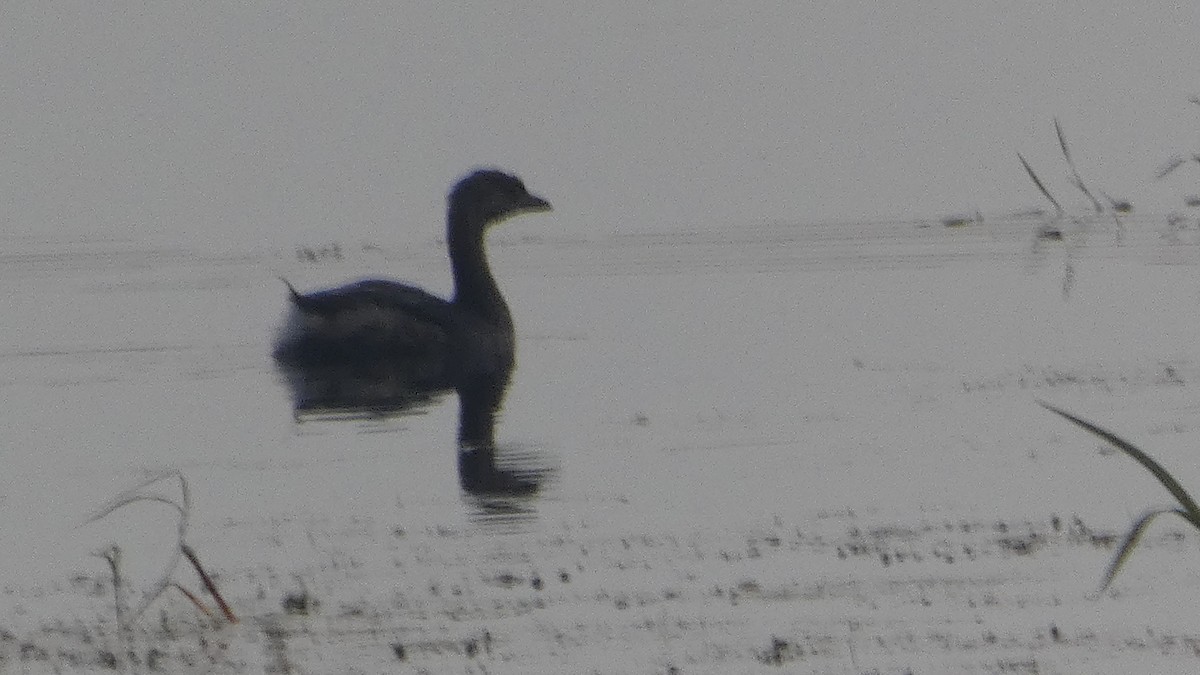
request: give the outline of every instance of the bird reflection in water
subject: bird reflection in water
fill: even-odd
[[[517,214],[551,210],[548,202],[528,192],[517,177],[491,169],[472,172],[456,184],[448,196],[447,243],[455,290],[449,301],[418,288],[390,280],[370,279],[303,295],[289,285],[292,305],[275,345],[274,357],[292,393],[296,418],[350,418],[388,417],[421,412],[448,391],[457,391],[459,401],[458,464],[460,485],[484,519],[510,523],[532,513],[532,504],[549,472],[536,453],[500,450],[495,443],[495,423],[514,369],[515,339],[511,315],[488,266],[484,239],[489,227]]]
[[[477,372],[448,389],[416,389],[411,386],[410,364],[393,360],[378,360],[304,367],[293,365],[281,366],[281,371],[292,396],[294,416],[298,421],[329,420],[353,421],[382,419],[423,413],[432,406],[442,404],[447,393],[456,392],[459,403],[457,439],[459,484],[478,519],[500,526],[515,525],[533,516],[534,502],[552,471],[543,454],[533,449],[498,446],[495,439],[496,420],[511,378],[511,371],[488,373]]]

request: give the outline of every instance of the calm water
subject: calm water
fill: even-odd
[[[108,568],[93,552],[117,541],[130,585],[145,590],[169,561],[176,522],[162,504],[140,503],[83,528],[80,521],[152,470],[179,469],[191,487],[189,538],[246,622],[220,631],[227,652],[194,645],[196,611],[173,593],[156,601],[166,633],[143,619],[134,645],[241,673],[292,663],[388,671],[398,663],[394,645],[406,645],[411,665],[438,672],[472,670],[478,657],[498,672],[562,672],[563,663],[603,664],[623,673],[662,670],[667,662],[704,673],[779,669],[770,659],[812,659],[816,670],[994,672],[1004,663],[1032,663],[1090,673],[1101,660],[1118,673],[1152,655],[1172,665],[1195,658],[1185,638],[1195,612],[1174,584],[1190,585],[1186,538],[1149,537],[1108,612],[1086,598],[1110,553],[1093,542],[1088,527],[1109,533],[1164,496],[1154,481],[1035,405],[1044,398],[1141,440],[1188,485],[1200,480],[1191,458],[1200,437],[1200,409],[1194,401],[1198,232],[1148,220],[1126,222],[1123,240],[1107,222],[1067,230],[1066,240],[1037,238],[1037,221],[1016,220],[957,228],[906,222],[802,226],[778,224],[714,232],[557,239],[501,229],[492,239],[493,261],[518,325],[518,365],[495,427],[495,455],[457,456],[458,402],[453,394],[409,407],[402,415],[294,410],[292,395],[267,353],[286,298],[279,274],[306,289],[368,274],[394,275],[444,291],[448,275],[440,245],[229,252],[102,241],[8,240],[0,266],[8,304],[0,337],[3,474],[0,478],[0,607],[8,629],[47,653],[44,659],[9,650],[9,657],[53,669],[123,644],[114,627]],[[285,600],[301,593],[325,604],[312,615],[289,615]],[[1045,637],[1051,625],[1092,642]],[[169,480],[153,487],[165,498],[179,498]],[[191,572],[177,569],[173,579],[193,586]]]
[[[348,246],[234,253],[146,246],[127,241],[8,240],[0,264],[8,319],[0,335],[6,429],[4,498],[8,509],[38,509],[67,524],[149,469],[180,468],[193,482],[197,500],[213,523],[255,512],[289,517],[326,511],[387,517],[412,528],[475,528],[514,531],[646,518],[665,527],[839,507],[846,499],[828,478],[841,472],[869,487],[884,480],[890,426],[909,414],[893,405],[897,392],[936,398],[963,385],[955,363],[981,363],[978,380],[1008,381],[1022,361],[1006,361],[981,339],[994,312],[979,310],[970,296],[1005,283],[1034,321],[1062,313],[1064,284],[1078,284],[1073,268],[1113,259],[1144,266],[1200,260],[1193,230],[1168,231],[1161,219],[1127,220],[1122,240],[1110,221],[1096,221],[1086,232],[1067,223],[1069,242],[1038,240],[1036,219],[1015,219],[960,228],[917,222],[803,225],[781,223],[714,232],[616,236],[591,240],[493,234],[493,262],[518,322],[519,362],[497,430],[498,455],[475,467],[456,461],[457,402],[451,394],[397,416],[353,415],[295,416],[287,388],[268,357],[270,339],[286,299],[278,274],[307,289],[369,274],[394,275],[444,291],[448,274],[439,242],[401,250]],[[946,407],[916,412],[901,443],[944,446],[933,430]],[[511,475],[533,479],[533,490],[478,489],[479,480]],[[980,312],[961,329],[947,314]],[[913,491],[917,504],[940,499]],[[983,269],[1007,270],[1000,281]],[[1026,338],[1035,353],[1041,337]]]

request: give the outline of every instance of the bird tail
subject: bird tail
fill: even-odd
[[[290,294],[291,301],[298,306],[304,306],[304,296],[298,292],[294,286],[284,277],[280,276],[279,278],[286,286]]]

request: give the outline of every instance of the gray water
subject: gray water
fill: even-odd
[[[847,556],[906,556],[919,576],[951,549],[977,548],[979,568],[953,568],[1015,585],[1013,550],[982,533],[1002,521],[1073,560],[1084,572],[1037,567],[1033,606],[1049,608],[1065,577],[1081,594],[1106,558],[1049,524],[1079,512],[1117,528],[1158,487],[1134,479],[1125,498],[1099,498],[1130,471],[1087,455],[1088,441],[1037,409],[1032,399],[1048,398],[1150,433],[1163,452],[1195,438],[1188,384],[1199,374],[1189,351],[1196,233],[1153,218],[1059,223],[1066,239],[1042,236],[1042,220],[1018,218],[951,228],[936,222],[761,224],[724,232],[573,238],[500,230],[491,239],[493,264],[517,320],[519,363],[497,426],[500,469],[537,474],[535,491],[483,495],[464,490],[456,450],[456,399],[450,394],[402,416],[297,417],[268,349],[286,300],[279,274],[305,289],[383,273],[444,290],[447,276],[440,242],[405,249],[330,243],[238,252],[103,240],[9,239],[0,262],[9,318],[0,334],[5,431],[3,501],[10,610],[34,631],[69,615],[114,640],[103,589],[83,601],[64,579],[105,579],[105,567],[90,552],[113,541],[122,544],[133,584],[154,579],[173,537],[172,513],[145,503],[81,528],[83,518],[152,471],[179,470],[191,488],[190,541],[222,579],[239,610],[258,621],[280,621],[280,599],[304,591],[326,603],[321,626],[284,616],[299,660],[315,656],[297,631],[361,630],[362,611],[391,638],[366,639],[372,658],[358,662],[352,642],[337,664],[389,663],[389,639],[420,646],[432,664],[463,656],[462,640],[498,635],[518,669],[550,673],[543,622],[579,626],[570,662],[594,663],[612,639],[633,641],[628,668],[640,672],[659,652],[714,668],[743,657],[697,657],[715,637],[681,628],[666,639],[651,632],[601,639],[604,625],[571,618],[595,604],[622,608],[649,591],[671,616],[729,627],[722,643],[756,664],[773,631],[833,631],[787,599],[840,580],[853,584],[823,598],[892,646],[898,633],[861,615],[874,602],[905,602],[880,585],[893,568],[838,564]],[[894,666],[945,662],[940,656],[859,644],[852,656]],[[751,616],[723,610],[734,587],[764,603]],[[192,621],[188,605],[163,597],[164,621]],[[1020,606],[1001,603],[996,626],[1020,614]],[[838,647],[823,662],[835,670],[851,656]],[[962,524],[953,542],[936,533],[942,522]],[[234,647],[262,655],[250,633]],[[534,606],[505,596],[515,584]],[[537,596],[553,578],[556,595]],[[148,646],[165,638],[139,633]]]

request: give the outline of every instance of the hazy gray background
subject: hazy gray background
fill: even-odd
[[[1066,186],[1051,119],[1061,117],[1086,178],[1143,209],[1174,207],[1200,170],[1154,185],[1150,176],[1170,153],[1200,148],[1200,108],[1187,100],[1200,90],[1200,4],[1082,0],[1074,2],[758,2],[584,2],[275,4],[211,3],[9,3],[0,8],[0,190],[0,221],[5,233],[289,246],[332,241],[392,241],[437,235],[447,184],[472,165],[495,164],[515,170],[557,206],[556,230],[564,234],[744,226],[755,221],[914,217],[982,209],[987,215],[1041,203],[1013,154],[1022,150],[1071,205],[1082,203]]]

